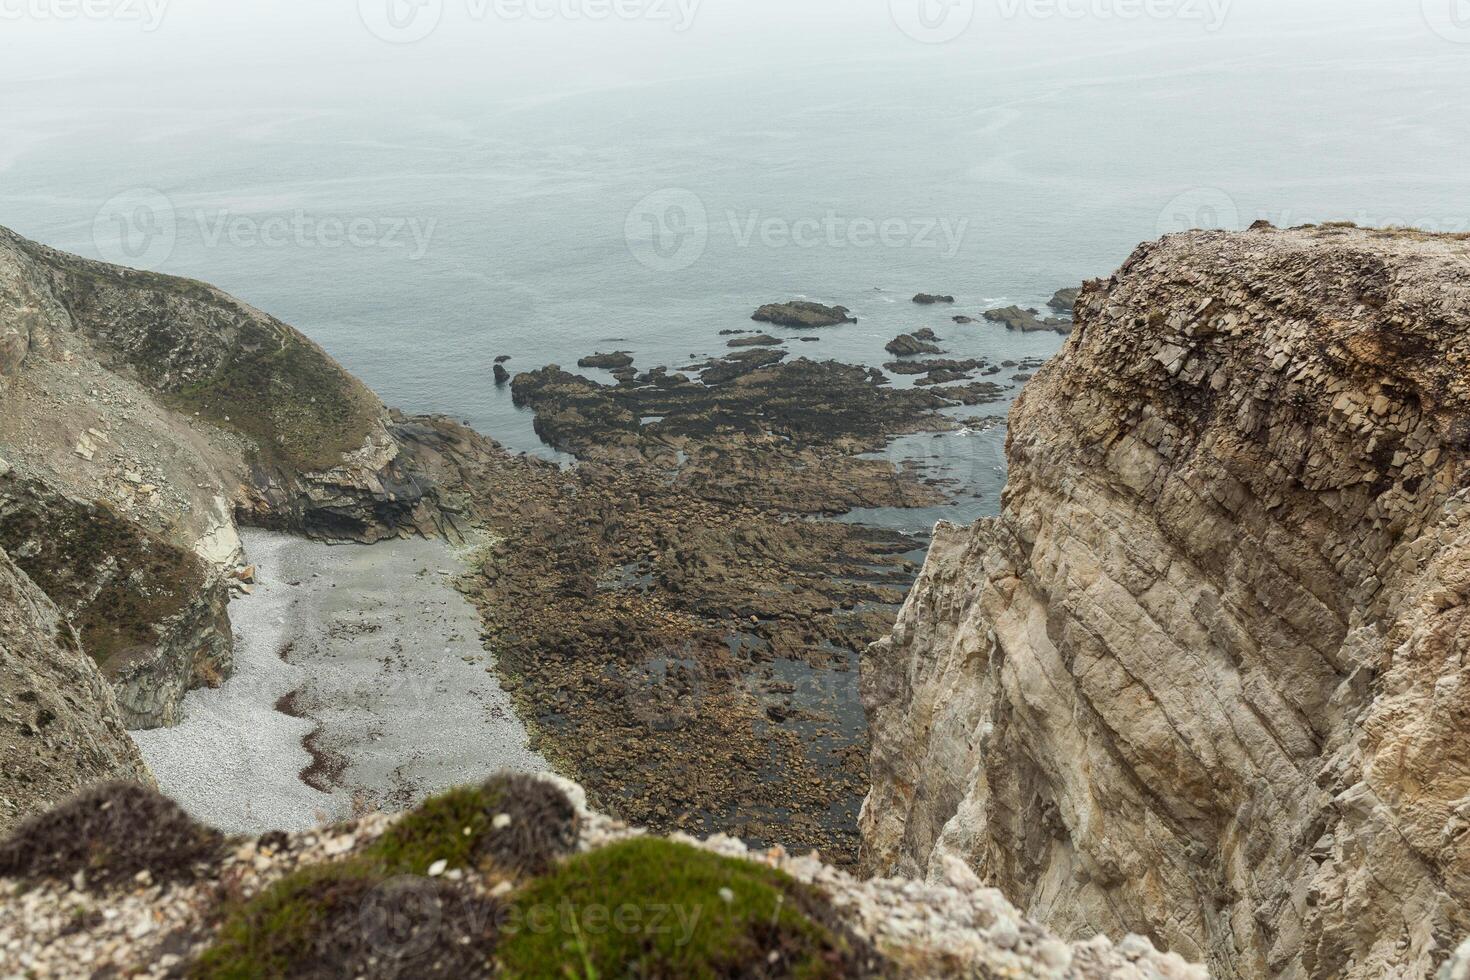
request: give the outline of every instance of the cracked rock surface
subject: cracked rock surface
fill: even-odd
[[[865,655],[863,693],[873,733],[872,786],[861,821],[869,869],[937,878],[957,859],[1063,937],[1138,932],[1224,976],[1343,977],[1432,976],[1470,928],[1470,241],[1460,237],[1328,227],[1279,230],[1262,226],[1245,233],[1186,233],[1141,247],[1112,279],[1087,284],[1076,304],[1076,328],[1067,346],[1028,386],[1012,413],[1004,513],[968,528],[944,526],[894,631]]]

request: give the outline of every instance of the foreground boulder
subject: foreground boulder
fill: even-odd
[[[862,815],[866,863],[877,872],[938,876],[958,860],[1066,937],[1137,931],[1227,977],[1430,977],[1470,929],[1470,307],[1470,241],[1451,236],[1330,228],[1184,234],[1140,248],[1115,276],[1083,291],[1072,340],[1026,389],[1012,412],[1004,513],[969,528],[940,526],[924,572],[892,635],[866,654],[862,688],[873,734],[872,789]]]
[[[403,816],[370,815],[348,824],[224,843],[152,790],[118,784],[100,788],[31,821],[0,848],[0,957],[0,973],[52,976],[466,978],[495,976],[842,978],[932,976],[1199,980],[1205,973],[1137,937],[1066,944],[1025,918],[958,864],[945,884],[857,880],[810,857],[793,858],[779,848],[754,852],[731,838],[652,837],[587,809],[581,787],[552,777],[502,776],[431,799]],[[36,859],[34,845],[82,831],[96,844],[82,867],[66,843],[61,859]]]

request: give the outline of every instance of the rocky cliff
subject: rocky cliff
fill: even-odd
[[[125,779],[152,782],[137,749],[125,731],[114,695],[91,659],[83,653],[78,636],[51,600],[32,582],[4,550],[0,548],[0,835],[21,818],[46,808],[78,787],[98,780]]]
[[[297,331],[203,283],[104,265],[61,253],[0,228],[0,543],[81,635],[82,646],[115,685],[125,722],[132,728],[174,724],[185,691],[229,676],[232,640],[226,612],[228,577],[240,558],[237,521],[333,540],[371,542],[396,535],[453,532],[457,507],[423,469],[435,451],[413,433],[435,431],[437,419],[410,428],[363,385]]]
[[[1264,225],[1245,233],[1189,233],[1141,247],[1112,279],[1089,284],[1076,304],[1076,329],[1063,351],[1028,387],[1012,412],[1003,514],[968,528],[941,526],[926,567],[892,634],[866,654],[862,687],[873,733],[872,788],[862,815],[866,860],[874,870],[936,876],[955,858],[1065,937],[1138,931],[1227,977],[1430,976],[1470,928],[1470,314],[1470,240],[1333,226],[1279,231]]]

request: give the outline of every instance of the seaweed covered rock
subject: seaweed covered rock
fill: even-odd
[[[988,311],[982,314],[987,321],[1004,325],[1008,330],[1019,331],[1023,333],[1053,331],[1064,335],[1070,333],[1072,326],[1071,321],[1050,317],[1043,320],[1036,309],[1024,309],[1018,306],[1014,305]]]
[[[1081,293],[1081,288],[1065,288],[1058,290],[1048,302],[1048,307],[1061,314],[1069,315],[1073,313],[1076,303]]]
[[[145,871],[156,881],[188,881],[209,873],[220,859],[224,837],[189,817],[177,804],[153,788],[134,783],[114,782],[93,786],[46,813],[27,818],[0,846],[0,877],[34,881],[40,879],[71,880],[79,874],[90,887],[102,887],[124,882]]]
[[[734,348],[756,346],[778,346],[786,342],[768,334],[762,333],[748,336],[738,337],[727,342],[727,347]]]
[[[630,368],[634,363],[634,358],[626,352],[615,352],[611,353],[598,353],[580,358],[577,365],[582,368],[598,368],[612,370]]]
[[[765,322],[796,329],[810,329],[857,322],[846,307],[839,306],[831,307],[809,301],[792,301],[787,303],[763,305],[753,314],[752,319],[758,322]]]
[[[944,352],[932,341],[933,335],[932,331],[928,331],[929,339],[923,339],[917,334],[901,334],[885,346],[885,350],[895,356],[913,356],[923,354],[939,354]]]

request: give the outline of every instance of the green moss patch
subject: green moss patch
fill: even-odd
[[[94,786],[43,814],[29,817],[0,846],[0,876],[28,880],[68,880],[81,871],[90,886],[106,886],[130,880],[141,871],[148,871],[156,882],[190,880],[209,872],[222,856],[224,841],[219,833],[194,821],[178,805],[155,790],[136,784],[116,782]]]
[[[654,978],[795,977],[832,978],[871,975],[870,956],[856,939],[842,933],[821,896],[778,871],[746,861],[729,859],[688,846],[651,838],[628,841],[570,859],[553,873],[526,886],[516,897],[499,950],[505,975],[513,977]]]
[[[334,468],[344,454],[361,448],[379,411],[376,401],[324,352],[288,327],[247,323],[212,377],[169,394],[171,404],[182,411],[195,412],[219,425],[245,433],[255,441],[267,459],[279,459],[306,472]]]
[[[576,843],[575,810],[562,792],[550,784],[525,776],[509,774],[432,798],[405,816],[384,835],[346,862],[300,869],[251,901],[232,907],[215,942],[191,972],[196,978],[313,977],[340,976],[373,978],[476,977],[490,975],[502,917],[500,905],[442,877],[427,878],[428,871],[476,870],[494,877],[545,871]]]
[[[425,874],[436,862],[445,861],[447,869],[470,869],[511,874],[540,874],[549,869],[556,858],[570,852],[576,841],[576,812],[563,793],[550,784],[528,776],[507,774],[493,778],[481,786],[455,789],[425,802],[402,819],[371,847],[366,854],[389,874]]]
[[[381,870],[362,860],[310,867],[290,875],[238,909],[227,921],[212,947],[191,968],[190,975],[201,980],[254,980],[261,977],[284,978],[460,978],[489,976],[499,917],[498,906],[438,880],[382,877]]]
[[[346,976],[363,978],[504,977],[609,980],[613,978],[842,978],[880,975],[873,951],[844,928],[821,894],[768,867],[657,839],[638,839],[562,860],[576,840],[575,811],[559,789],[530,777],[506,775],[482,785],[444,793],[416,809],[363,851],[343,862],[300,869],[253,899],[230,906],[214,944],[188,971],[197,980]],[[483,896],[488,878],[523,882],[506,906]],[[482,872],[458,881],[455,868]]]

